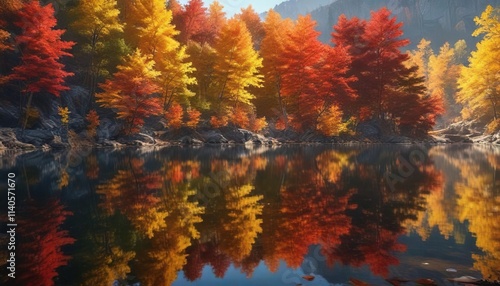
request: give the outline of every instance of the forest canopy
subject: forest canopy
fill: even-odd
[[[433,51],[429,41],[423,38],[415,50],[407,50],[410,41],[403,36],[403,24],[386,8],[371,12],[369,20],[341,15],[332,29],[330,43],[321,43],[315,21],[309,16],[299,16],[297,20],[285,19],[271,9],[263,20],[250,6],[230,18],[225,15],[222,5],[216,1],[207,8],[201,0],[190,0],[185,6],[174,0],[138,0],[133,2],[121,0],[76,0],[55,6],[38,1],[15,0],[0,2],[0,83],[2,105],[16,106],[18,110],[18,122],[1,122],[26,129],[44,125],[42,115],[47,106],[58,106],[53,112],[61,114],[59,124],[94,138],[101,118],[116,120],[120,124],[121,134],[134,134],[145,128],[172,130],[183,128],[220,128],[228,125],[257,132],[289,130],[300,133],[312,132],[329,136],[355,133],[358,125],[364,122],[376,123],[385,133],[406,135],[414,137],[427,135],[437,124],[441,127],[458,120],[479,120],[492,133],[500,129],[500,96],[498,52],[500,38],[499,8],[489,7],[475,19],[477,29],[472,35],[482,38],[470,55],[465,41],[444,44],[439,51]],[[83,119],[83,126],[72,122],[78,116]],[[79,97],[75,99],[75,90],[79,90]]]

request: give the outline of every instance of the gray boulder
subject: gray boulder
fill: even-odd
[[[45,144],[49,144],[54,138],[53,132],[46,130],[36,129],[38,130],[24,130],[24,134],[22,131],[18,135],[18,139],[23,142],[34,145],[38,147],[39,147]]]

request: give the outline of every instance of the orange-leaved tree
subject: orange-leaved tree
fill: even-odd
[[[61,40],[61,36],[64,34],[65,30],[54,29],[57,23],[52,3],[42,7],[38,1],[30,1],[23,5],[18,12],[18,19],[14,24],[23,30],[15,39],[15,44],[19,49],[21,53],[21,63],[13,69],[10,79],[20,81],[24,84],[23,93],[28,96],[28,100],[26,112],[29,112],[33,94],[42,92],[46,92],[58,97],[62,91],[70,89],[65,84],[65,78],[74,74],[64,70],[64,64],[60,61],[63,56],[73,56],[68,52],[74,44],[73,42]],[[22,128],[25,128],[29,117],[27,115]]]
[[[100,85],[104,92],[96,94],[98,103],[103,107],[110,108],[115,110],[119,119],[123,119],[125,124],[125,133],[130,134],[138,131],[143,124],[145,118],[154,115],[158,115],[162,110],[159,98],[155,94],[159,93],[161,89],[155,81],[160,72],[154,70],[154,61],[148,60],[138,49],[131,55],[125,57],[123,65],[118,66],[118,70],[113,76],[113,78]]]
[[[309,126],[314,126],[320,109],[322,108],[322,100],[318,95],[320,92],[319,88],[320,84],[321,68],[325,57],[326,47],[318,40],[319,32],[315,30],[316,22],[309,16],[299,16],[295,26],[289,34],[288,39],[285,43],[283,57],[282,89],[284,100],[287,106],[288,112],[293,115],[295,121],[291,123],[296,129],[301,130]]]
[[[251,4],[246,8],[242,8],[240,13],[235,16],[244,22],[246,26],[252,37],[253,43],[255,49],[259,49],[261,42],[265,35],[263,24],[259,15],[253,8]]]
[[[262,73],[264,77],[263,87],[262,91],[257,98],[255,102],[258,112],[267,116],[278,116],[286,124],[287,110],[283,96],[283,83],[282,85],[284,71],[283,64],[284,59],[282,56],[285,50],[285,44],[288,39],[288,35],[293,27],[293,22],[289,19],[282,19],[279,13],[275,12],[274,10],[270,10],[263,25],[265,35],[260,46],[260,51],[263,61]]]

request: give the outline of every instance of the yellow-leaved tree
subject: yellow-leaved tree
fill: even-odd
[[[124,47],[124,42],[114,35],[123,31],[123,26],[120,22],[119,17],[120,11],[118,10],[116,0],[80,0],[75,8],[71,11],[72,15],[75,20],[71,26],[83,39],[79,44],[81,50],[85,56],[82,62],[85,61],[86,67],[85,72],[87,77],[90,97],[92,99],[96,91],[97,84],[100,76],[105,76],[109,74],[109,52],[110,46],[117,46],[112,43],[119,41]],[[117,50],[113,48],[113,53],[116,54]]]
[[[284,120],[287,116],[286,107],[283,99],[282,86],[282,77],[284,72],[283,65],[283,53],[285,49],[285,44],[288,38],[288,35],[293,27],[293,22],[289,19],[282,19],[278,12],[270,10],[263,24],[265,35],[261,43],[260,50],[263,60],[262,74],[264,75],[264,87],[260,96],[256,100],[257,109],[263,114],[267,116],[278,116],[284,124]],[[273,108],[277,106],[277,110]]]
[[[195,84],[195,79],[191,75],[194,71],[194,69],[189,61],[187,61],[188,56],[185,47],[180,45],[174,38],[178,33],[172,23],[172,12],[166,9],[165,1],[159,0],[140,0],[128,2],[127,10],[125,31],[126,37],[133,46],[138,48],[150,59],[154,60],[156,64],[155,69],[161,73],[155,80],[161,88],[163,107],[165,112],[174,101],[181,103],[186,101],[187,97],[194,95],[187,87],[191,84]]]
[[[214,107],[218,113],[226,114],[231,113],[231,108],[241,105],[248,107],[254,106],[251,101],[256,96],[247,90],[251,87],[261,87],[262,76],[259,74],[259,70],[262,66],[262,60],[254,49],[251,36],[244,23],[240,20],[234,18],[229,20],[224,24],[216,41],[214,46],[216,53],[214,69],[214,79],[218,86],[216,96],[213,100],[215,101]]]
[[[458,95],[458,101],[464,105],[464,109],[462,113],[464,117],[474,119],[478,118],[490,123],[489,128],[491,132],[500,130],[500,125],[498,121],[500,118],[500,60],[500,49],[497,48],[500,44],[500,8],[495,8],[488,6],[481,16],[474,19],[477,25],[479,26],[473,34],[475,36],[484,35],[483,40],[477,44],[477,50],[473,52],[469,60],[469,66],[462,69],[459,82],[460,91]]]

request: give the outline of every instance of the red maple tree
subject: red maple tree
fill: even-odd
[[[62,40],[61,37],[66,30],[54,29],[57,23],[52,3],[42,7],[38,1],[28,1],[17,13],[18,21],[14,22],[16,26],[23,30],[15,39],[15,45],[21,50],[21,62],[19,66],[14,67],[9,79],[22,81],[24,85],[23,92],[29,96],[27,106],[28,111],[31,104],[33,93],[46,92],[58,97],[61,91],[70,89],[64,85],[65,78],[74,74],[64,70],[64,64],[59,60],[64,56],[73,56],[68,52],[75,43]],[[28,117],[26,115],[25,128]]]

